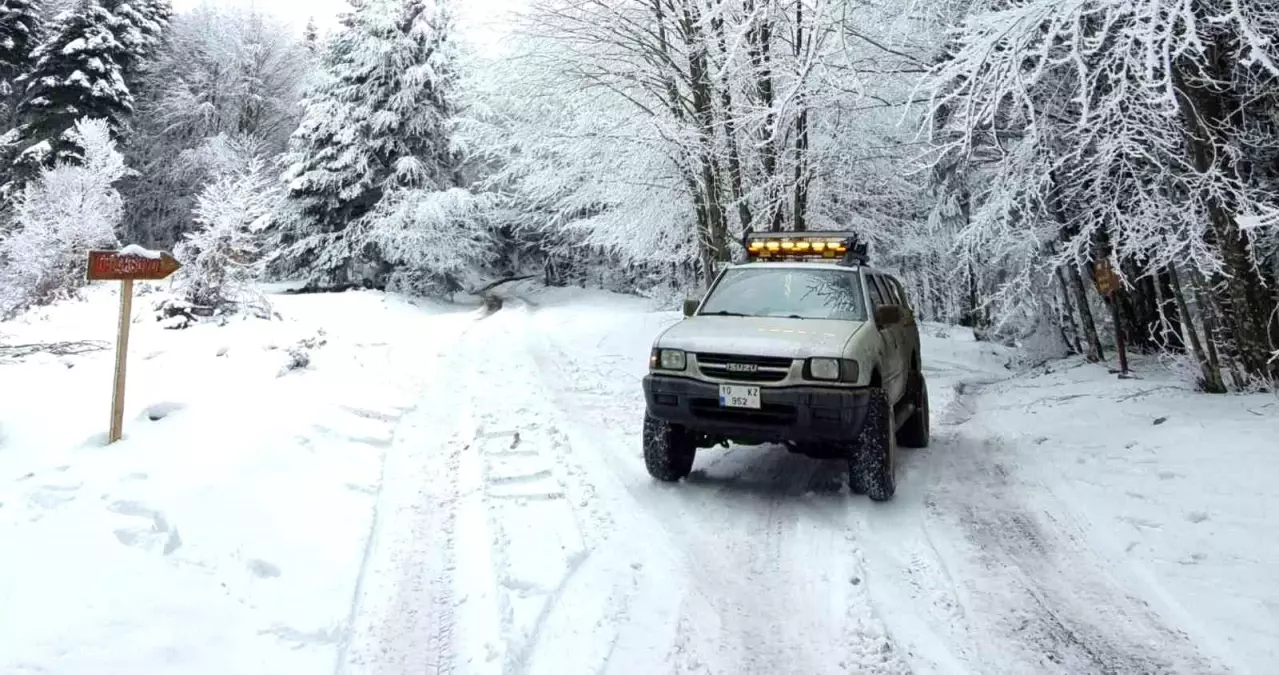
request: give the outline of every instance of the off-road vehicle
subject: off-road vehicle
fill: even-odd
[[[926,447],[929,441],[928,393],[922,369],[918,326],[901,282],[867,264],[866,245],[849,232],[755,233],[746,237],[747,263],[727,267],[717,275],[703,298],[686,299],[683,320],[656,337],[650,357],[650,373],[642,380],[647,405],[642,438],[647,471],[661,481],[676,481],[690,474],[697,450],[731,443],[754,445],[774,443],[811,457],[847,459],[850,490],[880,502],[894,495],[897,446]]]

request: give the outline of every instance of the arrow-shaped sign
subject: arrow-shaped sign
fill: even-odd
[[[121,280],[120,307],[111,418],[107,443],[114,443],[122,438],[122,430],[126,369],[133,286],[134,280],[161,280],[171,275],[181,267],[180,263],[167,252],[152,251],[136,246],[128,246],[118,251],[97,250],[89,251],[86,278],[91,281],[98,280]]]
[[[124,251],[114,251],[97,250],[89,251],[87,277],[89,281],[102,280],[162,280],[177,271],[182,266],[173,256],[166,252],[156,252],[152,255],[139,255]]]

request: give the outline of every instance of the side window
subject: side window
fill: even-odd
[[[881,282],[878,275],[872,274],[867,274],[866,277],[873,304],[876,306],[887,304],[891,304],[885,295],[881,286]]]
[[[880,280],[885,292],[886,297],[888,297],[893,304],[900,306],[902,305],[901,299],[896,286],[894,279],[888,276],[881,276]]]
[[[898,279],[895,278],[891,279],[891,284],[899,300],[899,304],[904,308],[913,311],[904,288]]]

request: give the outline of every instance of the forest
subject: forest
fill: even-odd
[[[873,264],[901,277],[921,319],[970,326],[983,338],[1021,346],[1034,360],[1079,355],[1092,362],[1113,359],[1118,334],[1130,351],[1182,370],[1204,392],[1273,390],[1279,369],[1279,5],[1270,0],[528,0],[509,21],[501,50],[477,49],[458,20],[462,0],[354,0],[332,31],[301,27],[259,10],[208,4],[177,14],[166,0],[0,0],[0,319],[76,294],[84,285],[85,251],[134,244],[173,251],[184,264],[173,285],[191,307],[268,316],[257,283],[300,279],[311,292],[363,287],[445,298],[508,276],[535,274],[550,284],[594,287],[667,299],[698,292],[724,264],[742,260],[741,237],[749,231],[853,230],[869,242]]]

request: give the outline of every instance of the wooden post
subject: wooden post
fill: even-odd
[[[1129,372],[1126,354],[1126,347],[1124,331],[1121,322],[1121,314],[1119,310],[1119,298],[1117,293],[1110,296],[1110,301],[1115,328],[1116,336],[1116,345],[1120,367],[1119,374],[1121,378],[1127,376]]]
[[[113,387],[112,406],[108,440],[108,444],[119,441],[122,436],[122,430],[128,344],[131,321],[131,310],[133,290],[133,279],[121,280],[120,297],[120,310]]]
[[[1121,380],[1130,378],[1126,353],[1126,345],[1119,307],[1120,282],[1110,263],[1109,258],[1103,258],[1095,263],[1093,267],[1094,282],[1099,293],[1106,298],[1111,307],[1120,369],[1111,373],[1117,372]]]
[[[111,413],[108,437],[108,444],[119,441],[122,437],[123,415],[128,344],[131,323],[133,286],[134,280],[158,280],[166,278],[180,268],[179,262],[166,252],[150,251],[132,245],[119,251],[89,251],[86,278],[91,281],[98,280],[121,280],[120,305]]]

